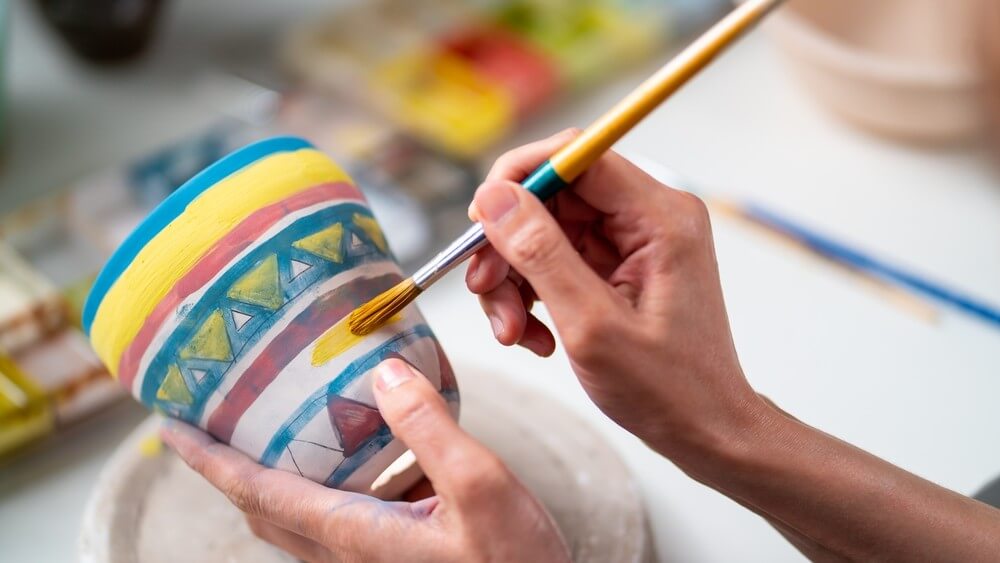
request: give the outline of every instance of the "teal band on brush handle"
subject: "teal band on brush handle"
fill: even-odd
[[[416,286],[423,290],[468,258],[477,251],[488,244],[482,225],[477,222],[450,245],[414,274],[413,279]],[[528,176],[522,183],[524,187],[543,201],[551,197],[568,185],[556,172],[548,160]]]
[[[550,161],[546,161],[532,172],[522,183],[525,188],[534,194],[540,199],[544,201],[548,199],[567,186],[568,184],[555,170]]]

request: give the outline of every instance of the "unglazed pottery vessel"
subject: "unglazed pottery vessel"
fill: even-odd
[[[376,408],[371,389],[371,369],[384,359],[399,356],[415,366],[437,386],[457,417],[458,393],[453,373],[435,337],[416,308],[410,305],[401,317],[367,337],[354,337],[347,328],[346,316],[358,306],[399,282],[403,277],[360,190],[337,165],[302,139],[283,137],[257,142],[225,157],[190,180],[153,211],[114,254],[96,280],[85,307],[84,325],[98,354],[122,385],[147,407],[198,426],[265,465],[291,471],[329,486],[367,493],[407,448],[393,436]],[[420,472],[410,470],[393,480],[393,494],[417,480]]]
[[[767,24],[788,57],[796,74],[816,98],[836,114],[863,128],[898,139],[920,142],[949,142],[973,139],[982,133],[985,120],[981,100],[981,78],[976,68],[977,21],[981,6],[995,0],[852,0],[795,0],[778,10]]]

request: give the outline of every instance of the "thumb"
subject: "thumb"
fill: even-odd
[[[473,204],[473,215],[480,221],[493,248],[520,274],[529,281],[538,296],[545,304],[558,325],[572,321],[583,303],[593,305],[608,292],[608,287],[586,263],[567,238],[556,220],[537,197],[519,185],[509,181],[494,180],[485,182],[477,191]]]
[[[481,462],[495,458],[490,451],[460,428],[448,409],[447,404],[428,379],[401,359],[389,359],[375,367],[374,392],[377,405],[391,430],[414,454],[421,468],[434,486],[436,492],[443,497],[457,498],[467,477],[473,479]]]

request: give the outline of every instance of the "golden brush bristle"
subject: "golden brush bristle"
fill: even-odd
[[[420,294],[421,290],[412,279],[406,279],[358,308],[351,313],[348,320],[350,331],[356,335],[362,336],[372,333],[407,306]]]

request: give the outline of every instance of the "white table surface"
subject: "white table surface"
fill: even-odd
[[[715,217],[715,234],[727,302],[741,359],[754,386],[799,418],[932,480],[969,494],[1000,472],[1000,422],[996,407],[1000,391],[1000,330],[943,308],[938,323],[929,323],[903,311],[842,272],[800,254],[726,218]],[[793,82],[774,47],[760,34],[741,43],[620,144],[621,150],[646,156],[725,194],[754,198],[820,229],[996,303],[1000,303],[1000,187],[983,148],[932,149],[900,146],[854,131],[826,114]],[[796,561],[802,558],[760,518],[690,479],[602,417],[579,389],[563,356],[545,360],[494,344],[487,324],[456,274],[440,283],[421,299],[421,307],[455,363],[479,362],[570,407],[602,431],[628,463],[644,492],[661,559],[683,561]],[[85,501],[103,460],[141,415],[138,407],[126,407],[97,421],[92,429],[0,472],[0,550],[5,560],[72,561],[75,537]],[[31,87],[65,86],[46,103],[72,103],[77,126],[95,123],[75,113],[91,107],[107,111],[108,77],[57,76],[50,70],[15,68],[12,87],[21,94],[12,110],[14,122],[31,118],[20,106]],[[638,69],[620,81],[532,125],[519,138],[535,137],[571,124],[583,125],[649,69]],[[129,140],[152,144],[142,123],[116,123],[103,148],[80,147],[85,156],[48,152],[71,161],[44,178],[71,173],[102,156],[135,154]],[[206,114],[189,111],[162,93],[124,107],[129,112],[164,111],[176,130],[192,130]],[[43,42],[22,9],[15,9],[13,52]],[[138,92],[152,90],[135,77],[147,71],[122,71]],[[0,175],[0,201],[11,199],[9,175]],[[195,13],[190,2],[177,5],[176,22]],[[42,63],[58,58],[51,46],[32,56]],[[178,41],[176,29],[159,46]],[[14,139],[14,154],[28,151]]]

